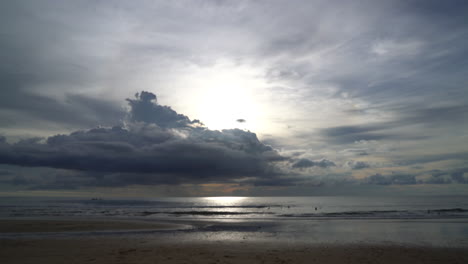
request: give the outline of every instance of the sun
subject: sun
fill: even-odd
[[[257,70],[244,66],[238,66],[227,63],[219,63],[211,67],[198,69],[192,74],[196,76],[196,80],[190,83],[195,86],[194,95],[196,99],[197,105],[195,109],[195,114],[208,128],[217,130],[235,128],[245,129],[253,131],[262,130],[263,122],[267,109],[262,99],[262,92],[266,85],[265,81],[261,78]],[[238,122],[239,118],[245,120],[245,122]]]

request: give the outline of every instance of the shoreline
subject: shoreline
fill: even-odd
[[[81,232],[94,231],[116,231],[139,230],[173,230],[187,228],[189,225],[171,223],[156,221],[131,220],[115,219],[110,220],[98,219],[9,219],[11,220],[0,219],[0,234],[3,233],[7,234],[12,233],[30,234],[39,233]]]

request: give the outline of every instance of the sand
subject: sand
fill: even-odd
[[[357,263],[361,264],[370,263],[468,263],[468,248],[453,248],[387,245],[366,245],[352,244],[344,245],[328,244],[316,245],[282,243],[274,240],[270,243],[263,243],[248,241],[205,241],[191,242],[173,240],[165,241],[158,239],[158,233],[150,236],[90,236],[67,238],[36,238],[0,239],[0,263],[20,263],[25,264],[50,263],[98,263],[102,264],[119,263],[136,263],[140,264],[153,263],[289,263],[351,263]],[[30,231],[44,223],[37,221],[28,221],[19,223],[19,230],[26,230]],[[72,221],[74,230],[79,226],[85,228],[96,223]],[[69,223],[57,221],[55,225],[61,230]],[[125,228],[132,224],[135,228],[145,223],[126,222]],[[15,221],[8,221],[9,227],[15,227]],[[24,228],[26,222],[29,222],[30,227]],[[0,221],[1,227],[8,222]],[[162,224],[162,228],[168,228],[167,224]],[[116,228],[118,223],[114,222]]]
[[[468,263],[468,254],[466,249],[409,247],[397,246],[322,245],[306,246],[282,246],[276,243],[265,245],[253,243],[188,244],[160,243],[152,243],[148,241],[133,239],[128,240],[106,239],[49,239],[45,240],[0,240],[0,260],[4,263],[20,263],[25,264],[50,263],[98,263],[102,264],[119,263],[137,263],[141,264],[152,263],[260,263],[349,263],[363,264],[368,263],[458,263],[463,264]]]
[[[0,233],[24,233],[47,232],[64,232],[87,231],[127,230],[170,229],[184,228],[183,225],[176,224],[152,222],[148,221],[124,220],[115,220],[111,221],[105,220],[29,220],[0,220]]]

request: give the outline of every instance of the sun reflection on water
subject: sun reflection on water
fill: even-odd
[[[238,204],[247,199],[247,197],[239,197],[231,196],[233,197],[227,196],[224,196],[220,197],[207,197],[203,198],[214,203],[225,205],[233,205]]]

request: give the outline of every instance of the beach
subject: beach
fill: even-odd
[[[123,230],[152,230],[156,229],[161,230],[167,229],[182,228],[183,226],[174,224],[145,221],[135,221],[137,220],[127,221],[91,220],[83,221],[85,220],[26,220],[0,220],[0,233],[31,233],[54,232],[66,232],[89,231]]]
[[[32,235],[21,237],[0,239],[0,258],[3,263],[98,263],[102,264],[113,263],[284,263],[438,263],[468,263],[468,251],[466,247],[439,247],[419,245],[377,244],[343,243],[293,243],[289,241],[274,240],[261,242],[250,239],[231,240],[215,239],[187,239],[178,233],[182,225],[163,223],[148,223],[140,221],[107,221],[107,227],[104,221],[68,220],[57,220],[51,221],[37,220],[0,221],[0,230]],[[155,232],[143,233],[119,233],[119,230],[152,230]],[[40,235],[48,232],[53,233],[66,232],[63,236],[51,237]],[[116,231],[110,235],[96,235],[95,231],[111,231]]]
[[[0,264],[71,264],[240,263],[281,264],[286,263],[329,264],[419,263],[468,264],[468,0],[285,0],[0,0]]]
[[[442,197],[435,199],[423,199],[412,197],[399,198],[319,197],[259,197],[199,198],[108,199],[97,200],[60,198],[11,198],[0,201],[0,263],[97,263],[101,264],[114,263],[322,263],[468,263],[468,206],[466,197]]]

